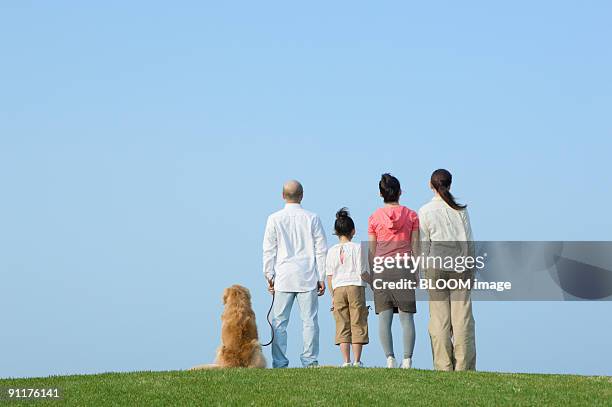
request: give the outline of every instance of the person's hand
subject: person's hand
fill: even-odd
[[[317,283],[318,295],[319,296],[323,296],[325,292],[325,283],[324,281],[320,281]]]
[[[268,291],[272,294],[274,294],[274,280],[267,279],[268,285]]]

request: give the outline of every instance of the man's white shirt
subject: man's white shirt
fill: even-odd
[[[325,234],[319,217],[315,214],[302,208],[300,204],[288,203],[285,208],[269,216],[266,225],[263,242],[263,271],[266,278],[274,281],[275,290],[287,292],[304,292],[316,289],[318,281],[324,281],[325,271],[325,263],[327,247]]]

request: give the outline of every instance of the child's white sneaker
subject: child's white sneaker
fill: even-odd
[[[354,367],[360,368],[364,367],[363,363],[360,361],[355,361],[353,364]]]
[[[340,366],[343,368],[350,367],[352,366],[351,362],[345,362]]]
[[[412,366],[412,359],[410,358],[404,358],[402,362],[401,367],[403,369],[410,369]]]
[[[389,356],[388,358],[387,356],[387,368],[396,368],[397,366],[396,360],[393,356]]]

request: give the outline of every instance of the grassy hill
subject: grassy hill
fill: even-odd
[[[56,376],[41,378],[0,380],[0,387],[6,392],[6,387],[34,388],[59,387],[63,393],[61,401],[52,400],[22,401],[10,403],[14,405],[29,405],[62,404],[83,406],[124,405],[136,406],[195,405],[381,405],[389,406],[400,405],[420,406],[425,405],[506,405],[510,406],[533,405],[569,405],[612,406],[612,378],[562,375],[510,374],[478,372],[450,373],[421,370],[334,368],[272,370],[234,369],[189,372],[181,371],[157,372],[113,373],[76,376]]]

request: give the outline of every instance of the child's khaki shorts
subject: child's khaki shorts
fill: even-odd
[[[336,321],[336,336],[335,340],[337,345],[341,343],[366,344],[369,342],[368,331],[368,311],[365,299],[365,287],[361,286],[343,286],[334,289],[333,293],[334,307],[333,313]]]

